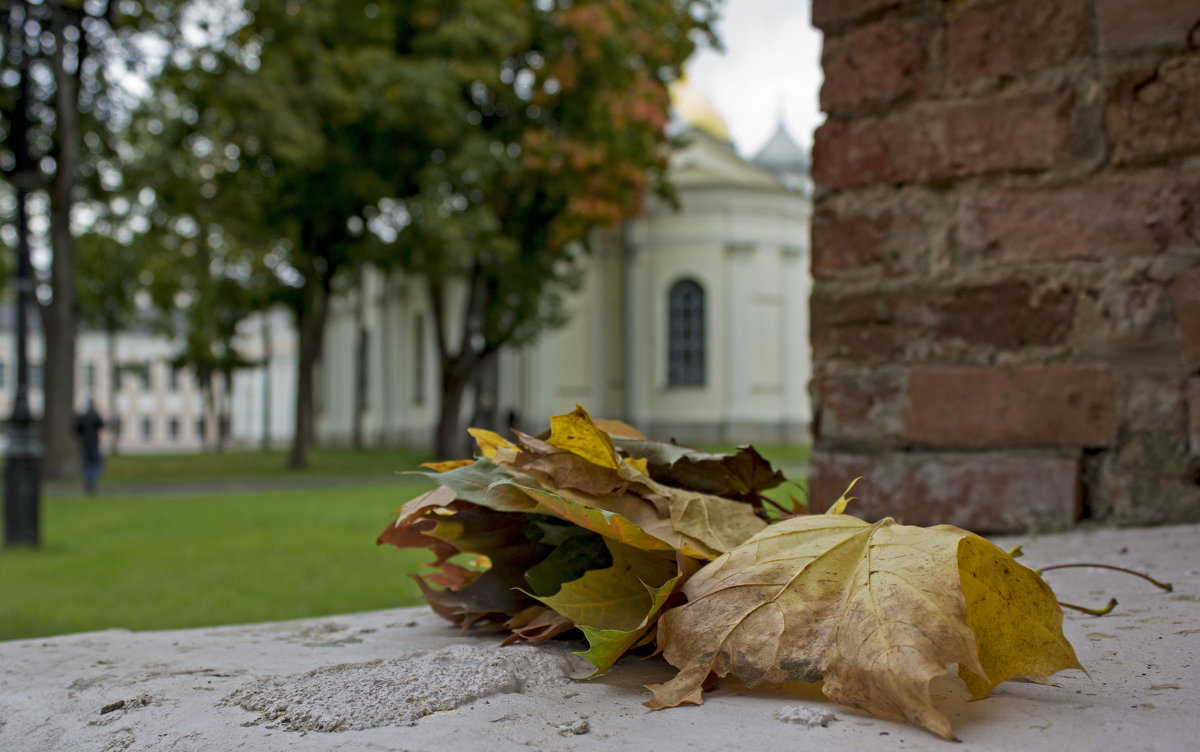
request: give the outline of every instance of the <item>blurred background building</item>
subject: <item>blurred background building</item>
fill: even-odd
[[[675,131],[680,143],[669,168],[679,205],[652,198],[640,216],[595,239],[581,290],[569,303],[570,322],[531,346],[503,352],[494,370],[482,372],[476,386],[495,396],[486,416],[464,414],[504,428],[509,424],[540,431],[549,414],[569,411],[578,402],[598,416],[626,418],[650,434],[685,441],[795,441],[807,438],[812,413],[807,389],[811,371],[808,335],[810,185],[807,155],[780,122],[773,137],[752,160],[737,155],[722,116],[708,99],[686,85],[675,90]],[[93,399],[110,427],[106,446],[124,451],[184,451],[223,445],[280,447],[290,440],[294,426],[296,334],[287,312],[277,310],[244,321],[237,343],[241,356],[253,365],[235,372],[229,389],[219,377],[210,396],[203,394],[190,370],[171,365],[179,344],[145,327],[119,332],[112,341],[101,331],[80,334],[76,409]],[[332,302],[324,357],[318,368],[316,425],[319,443],[351,444],[357,407],[366,444],[429,444],[437,417],[439,390],[432,317],[421,278],[368,270],[359,289],[343,293]],[[11,305],[0,328],[0,412],[11,411],[13,379]],[[31,341],[31,400],[35,414],[41,414],[41,340],[36,331]],[[358,398],[355,352],[360,315],[368,333],[364,398]]]

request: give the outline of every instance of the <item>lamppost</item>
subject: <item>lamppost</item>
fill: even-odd
[[[28,329],[28,311],[34,300],[34,287],[28,239],[27,198],[33,179],[28,143],[28,52],[24,28],[27,21],[27,6],[24,0],[14,2],[12,17],[20,7],[20,17],[13,44],[8,45],[16,58],[19,77],[15,110],[12,120],[12,136],[14,159],[14,183],[16,190],[17,269],[16,282],[16,392],[9,427],[9,441],[5,459],[4,498],[5,545],[38,546],[39,540],[40,467],[43,447],[35,432],[28,397],[29,369],[27,351]]]

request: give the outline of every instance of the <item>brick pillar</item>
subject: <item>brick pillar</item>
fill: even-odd
[[[813,174],[817,189],[813,226],[811,315],[815,406],[812,500],[822,510],[858,475],[857,512],[870,518],[889,515],[914,523],[948,522],[986,531],[1065,527],[1085,517],[1120,525],[1200,520],[1200,120],[1200,4],[1186,0],[812,0],[812,22],[824,32],[822,105],[828,120],[814,135]]]

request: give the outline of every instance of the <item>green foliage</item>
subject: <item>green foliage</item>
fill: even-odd
[[[396,557],[369,545],[383,512],[426,485],[415,481],[373,486],[213,495],[165,496],[149,495],[78,498],[51,496],[44,501],[44,545],[37,551],[5,549],[0,554],[0,640],[109,628],[160,629],[278,620],[401,606],[416,603],[416,587],[406,578],[395,580]],[[424,555],[405,555],[402,566],[415,569]]]
[[[111,332],[121,331],[131,325],[136,314],[136,293],[142,288],[138,277],[145,268],[147,252],[144,245],[121,243],[110,234],[91,231],[80,236],[76,243],[77,263],[76,287],[84,325]]]

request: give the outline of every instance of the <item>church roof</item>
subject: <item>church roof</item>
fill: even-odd
[[[807,172],[809,168],[809,161],[808,156],[804,149],[797,144],[785,127],[782,119],[780,119],[773,134],[766,144],[752,160],[756,164],[774,173]]]
[[[679,135],[679,145],[672,155],[670,173],[672,182],[678,186],[739,186],[779,189],[783,187],[778,177],[762,167],[740,157],[730,143],[714,135],[705,128],[693,127]]]

